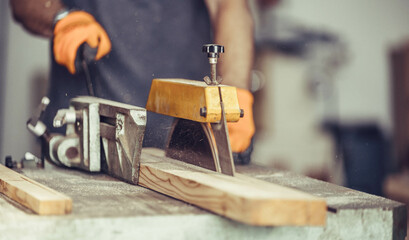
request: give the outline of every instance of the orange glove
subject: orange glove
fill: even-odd
[[[240,153],[245,151],[249,148],[251,144],[252,138],[255,132],[255,127],[253,117],[253,113],[252,109],[253,103],[253,96],[248,90],[242,89],[237,88],[237,94],[240,108],[244,110],[244,116],[238,122],[234,122],[228,123],[228,127],[230,139],[231,148],[233,152]]]
[[[86,12],[82,11],[75,11],[70,13],[56,24],[54,30],[54,49],[53,49],[56,62],[67,67],[67,68],[72,75],[76,72],[75,65],[75,61],[78,49],[83,43],[87,43],[92,48],[98,48],[98,50],[94,60],[98,60],[110,52],[111,48],[111,43],[106,32],[100,24],[95,20],[93,16]]]

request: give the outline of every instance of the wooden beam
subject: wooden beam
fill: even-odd
[[[197,206],[237,221],[252,225],[265,226],[277,226],[292,225],[297,226],[308,225],[325,226],[327,209],[325,200],[296,190],[259,180],[239,174],[233,177],[225,175],[165,157],[162,151],[155,149],[146,149],[142,152],[140,170],[139,185]]]
[[[0,192],[11,199],[28,208],[40,215],[60,215],[70,213],[72,209],[72,200],[67,196],[43,185],[16,172],[0,164]]]
[[[219,122],[221,118],[221,112],[219,88],[222,96],[227,122],[237,122],[240,118],[240,109],[237,96],[236,88],[231,86],[222,85],[216,86],[207,85],[204,81],[196,81],[184,79],[153,79],[146,107],[147,110],[153,112],[161,114],[190,120],[198,122]],[[201,115],[201,108],[206,108],[206,114]]]

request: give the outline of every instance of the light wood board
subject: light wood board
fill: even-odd
[[[162,151],[155,149],[144,149],[141,159],[139,185],[208,210],[231,219],[251,225],[266,226],[283,226],[287,225],[298,226],[308,225],[317,226],[325,225],[327,209],[325,200],[300,191],[237,174],[233,177],[221,174],[179,161],[165,157]]]
[[[43,185],[16,172],[0,164],[0,192],[11,199],[28,208],[40,215],[60,215],[70,213],[72,209],[72,200],[67,196]]]

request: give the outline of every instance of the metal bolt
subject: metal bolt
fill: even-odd
[[[200,107],[200,116],[205,117],[207,116],[207,111],[206,107],[202,107],[201,109]]]
[[[202,46],[202,52],[207,53],[209,61],[211,67],[210,76],[210,84],[208,83],[208,79],[205,79],[205,82],[209,85],[217,85],[220,83],[217,80],[217,69],[216,64],[217,66],[217,61],[221,53],[224,53],[224,46],[220,45],[212,44],[207,44]]]

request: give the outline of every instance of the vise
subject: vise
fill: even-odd
[[[139,159],[141,152],[144,133],[146,125],[146,110],[143,108],[108,100],[87,96],[72,98],[68,109],[62,109],[57,112],[53,123],[54,127],[61,127],[66,125],[66,134],[50,133],[44,123],[39,120],[50,101],[47,97],[43,98],[41,103],[33,117],[28,120],[27,127],[31,132],[42,140],[42,161],[46,160],[58,166],[77,168],[91,172],[99,172],[101,171],[120,179],[137,185],[139,170]]]

